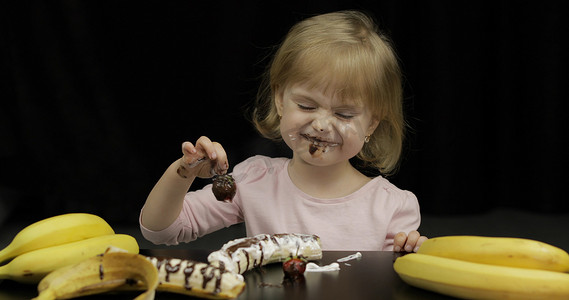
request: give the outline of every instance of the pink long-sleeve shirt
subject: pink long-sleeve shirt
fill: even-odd
[[[247,235],[286,233],[306,233],[320,236],[323,250],[393,250],[393,237],[399,232],[407,233],[418,228],[420,224],[420,213],[418,201],[413,193],[398,188],[381,176],[376,177],[354,193],[344,197],[332,199],[319,199],[306,194],[295,186],[288,175],[287,169],[290,159],[284,158],[271,158],[263,156],[254,156],[235,166],[233,172],[237,187],[237,192],[231,203],[217,201],[211,190],[211,184],[200,190],[187,193],[179,217],[166,229],[159,231],[153,231],[146,228],[140,223],[141,230],[144,237],[153,243],[173,245],[182,242],[189,242],[209,233],[245,221]]]

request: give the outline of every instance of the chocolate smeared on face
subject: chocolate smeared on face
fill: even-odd
[[[319,147],[315,146],[317,145],[311,144],[310,144],[309,148],[309,152],[311,155],[315,155],[314,154],[318,149],[319,151]]]
[[[311,143],[308,146],[308,151],[310,155],[315,158],[319,157],[323,154],[334,148],[340,144],[329,140],[306,134],[301,134],[299,135]]]

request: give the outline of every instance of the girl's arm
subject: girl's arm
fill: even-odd
[[[196,177],[205,178],[209,178],[216,174],[223,174],[227,172],[228,166],[227,156],[223,148],[219,143],[213,142],[208,138],[203,136],[198,139],[195,146],[189,142],[183,142],[182,147],[183,157],[177,160],[171,164],[156,184],[148,196],[142,211],[141,220],[143,226],[150,230],[157,231],[163,230],[172,224],[181,212],[185,195]]]

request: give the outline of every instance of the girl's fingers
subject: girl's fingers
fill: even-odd
[[[420,237],[417,242],[414,249],[414,252],[417,252],[422,243],[428,239],[426,236],[420,236]]]
[[[196,148],[192,143],[188,142],[184,142],[182,145],[182,151],[183,153],[182,162],[186,164],[191,168],[204,161],[204,156],[203,152]]]
[[[228,169],[228,164],[227,155],[223,147],[219,143],[211,141],[208,137],[202,135],[196,142],[195,146],[189,142],[184,142],[182,145],[182,151],[184,155],[182,161],[192,168],[200,164],[206,160],[210,161],[209,168],[201,168],[200,174],[205,177],[212,176],[216,174],[220,175],[226,173]]]
[[[412,252],[414,249],[418,240],[420,237],[420,235],[418,231],[412,231],[410,232],[409,232],[405,246],[405,251],[408,252]]]
[[[396,252],[400,252],[403,248],[407,239],[407,235],[403,232],[400,232],[396,234],[394,238],[394,251]]]
[[[202,136],[197,140],[196,144],[196,148],[199,153],[200,149],[205,155],[208,159],[213,161],[217,159],[218,154],[216,151],[216,147],[212,141],[207,137],[206,136]]]
[[[216,159],[214,161],[213,168],[215,173],[219,175],[225,174],[227,172],[228,166],[228,162],[226,153],[223,147],[219,143],[215,142],[213,144],[215,151],[216,155]]]
[[[398,252],[403,250],[407,252],[416,252],[421,244],[428,238],[424,236],[421,236],[419,232],[415,230],[410,232],[407,234],[403,232],[399,232],[394,238],[394,252]]]
[[[192,143],[187,141],[182,144],[182,151],[184,155],[188,155],[189,156],[194,154],[198,152],[197,151]]]

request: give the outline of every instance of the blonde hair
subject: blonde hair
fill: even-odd
[[[380,122],[377,128],[357,156],[365,165],[377,168],[383,175],[388,175],[396,170],[401,154],[405,128],[402,105],[402,87],[400,70],[396,56],[387,37],[379,32],[376,25],[370,17],[358,11],[342,11],[315,16],[304,20],[293,26],[276,52],[266,72],[259,90],[252,116],[252,120],[256,128],[264,137],[275,140],[281,140],[280,121],[274,101],[275,93],[288,85],[301,82],[315,87],[332,88],[344,99],[361,101]]]

